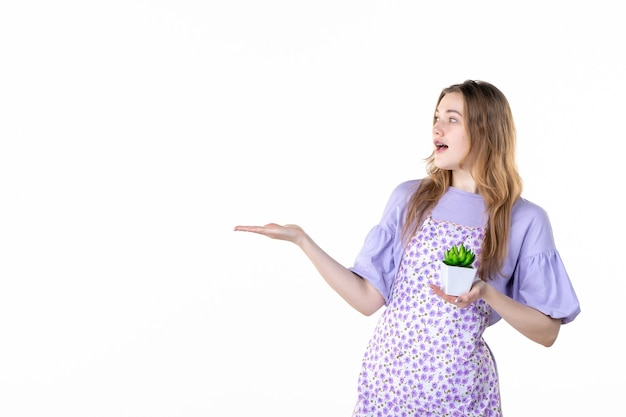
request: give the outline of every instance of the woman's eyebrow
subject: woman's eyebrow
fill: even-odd
[[[462,116],[461,112],[458,111],[453,109],[449,109],[444,112],[447,114],[452,113],[457,114],[457,115],[462,117]],[[441,112],[438,110],[437,109],[436,114],[438,114]]]

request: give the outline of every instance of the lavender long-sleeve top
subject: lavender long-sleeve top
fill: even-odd
[[[500,276],[488,281],[494,288],[521,303],[534,308],[554,318],[561,319],[563,324],[570,322],[580,313],[580,305],[570,279],[555,245],[551,225],[547,214],[541,207],[524,199],[520,199],[513,205],[508,255]],[[382,295],[388,304],[391,294],[391,289],[404,253],[404,247],[401,234],[405,219],[408,200],[420,180],[412,180],[401,183],[392,191],[379,224],[373,227],[367,235],[363,246],[356,258],[351,270],[371,283]],[[433,218],[473,227],[482,227],[486,226],[485,203],[481,196],[450,187],[432,211]],[[493,310],[490,325],[502,318]]]

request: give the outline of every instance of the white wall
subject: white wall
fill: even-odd
[[[608,380],[625,372],[619,340],[625,278],[606,262],[619,261],[625,227],[617,198],[623,191],[623,106],[626,66],[623,21],[610,1],[548,3],[373,1],[89,1],[5,1],[0,8],[0,415],[5,416],[175,417],[267,415],[286,416],[349,416],[353,407],[360,359],[377,317],[361,317],[328,288],[296,247],[259,236],[232,232],[235,224],[299,223],[338,261],[350,265],[369,229],[377,221],[390,191],[398,182],[423,176],[423,160],[430,152],[430,125],[434,103],[442,87],[471,78],[493,82],[509,97],[519,130],[519,166],[525,181],[525,196],[549,210],[559,248],[581,300],[583,312],[575,322],[564,327],[554,348],[535,346],[502,322],[485,333],[498,361],[506,416],[613,415],[621,406],[621,386]]]

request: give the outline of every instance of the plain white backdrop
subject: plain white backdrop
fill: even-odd
[[[336,259],[349,267],[370,228],[378,221],[389,193],[401,181],[424,176],[423,160],[431,151],[430,125],[436,99],[442,87],[471,78],[492,82],[508,96],[519,133],[518,159],[527,198],[545,207],[552,220],[556,241],[582,303],[582,315],[563,328],[555,346],[547,349],[531,343],[502,322],[485,332],[499,366],[505,416],[615,415],[622,407],[621,376],[626,372],[619,334],[623,330],[624,276],[616,267],[623,251],[623,160],[626,32],[615,2],[379,1],[45,1],[7,0],[0,7],[0,415],[4,417],[54,417],[349,416],[356,398],[356,384],[361,357],[378,316],[362,317],[330,290],[297,247],[255,235],[232,232],[236,224],[298,223]]]

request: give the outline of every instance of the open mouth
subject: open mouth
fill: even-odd
[[[438,150],[445,149],[449,147],[445,144],[440,142],[435,142],[435,145]]]

